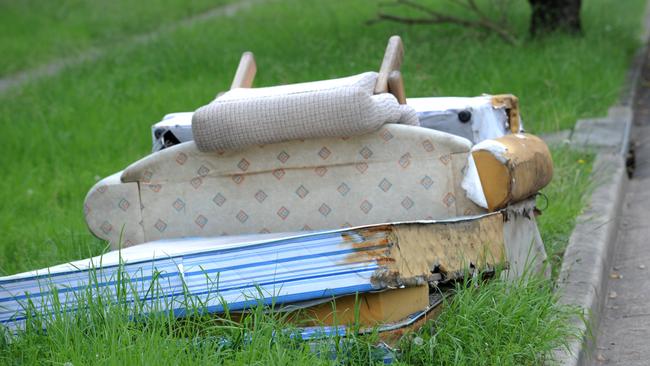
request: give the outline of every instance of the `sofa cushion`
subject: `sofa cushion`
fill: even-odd
[[[298,139],[351,136],[366,134],[377,130],[387,123],[401,123],[417,125],[417,116],[414,110],[408,106],[399,104],[395,97],[388,93],[372,95],[378,73],[368,72],[353,77],[273,87],[248,89],[234,89],[219,97],[209,104],[198,109],[192,117],[192,133],[198,149],[204,151],[231,150],[240,150],[249,146],[281,142]]]

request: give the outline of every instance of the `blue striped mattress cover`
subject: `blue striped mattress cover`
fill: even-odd
[[[33,305],[32,310],[44,314],[57,312],[73,312],[79,310],[78,300],[86,294],[107,296],[117,302],[118,275],[128,279],[129,292],[120,298],[121,302],[138,302],[151,311],[172,311],[179,316],[186,315],[189,304],[200,304],[201,309],[210,313],[224,311],[224,304],[231,311],[242,310],[264,304],[284,304],[373,291],[385,290],[372,281],[372,275],[383,266],[372,256],[353,255],[361,252],[388,249],[387,231],[377,230],[371,235],[359,235],[359,229],[394,225],[448,223],[478,219],[495,213],[474,216],[466,216],[443,220],[425,220],[369,225],[359,227],[313,232],[260,234],[203,238],[188,238],[161,240],[110,252],[103,255],[29,272],[0,277],[0,324],[10,329],[16,329],[24,323],[27,317],[25,310],[28,301]],[[158,285],[153,292],[151,283],[155,280]],[[53,306],[53,299],[57,300],[62,306]]]
[[[104,255],[35,271],[0,278],[0,323],[13,329],[26,321],[25,306],[29,300],[37,312],[46,313],[54,309],[52,301],[55,296],[66,311],[78,311],[78,300],[90,289],[116,299],[118,277],[128,279],[129,292],[120,300],[130,302],[137,301],[149,303],[152,310],[164,303],[165,310],[171,309],[179,316],[185,315],[188,298],[207,312],[222,312],[225,304],[233,311],[257,306],[260,302],[280,304],[378,290],[371,282],[371,276],[380,266],[368,255],[366,260],[350,262],[347,257],[352,253],[382,249],[379,245],[358,246],[369,239],[356,236],[354,231],[328,231],[301,235],[283,234],[268,234],[248,236],[167,240],[149,243],[108,253]],[[158,290],[153,293],[150,286],[155,279]],[[386,233],[378,232],[378,240]]]

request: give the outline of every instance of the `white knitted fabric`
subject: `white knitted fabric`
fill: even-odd
[[[293,140],[327,137],[342,137],[366,134],[377,130],[386,123],[400,123],[412,125],[418,125],[417,113],[409,106],[399,104],[395,97],[389,93],[373,95],[373,90],[378,73],[369,72],[345,78],[265,88],[247,89],[235,89],[226,93],[195,112],[192,119],[192,132],[198,148],[203,151],[238,150],[254,145],[261,145]]]

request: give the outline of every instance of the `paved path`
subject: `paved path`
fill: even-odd
[[[66,67],[77,65],[87,61],[93,61],[98,59],[104,55],[106,51],[116,46],[114,44],[101,48],[91,48],[84,51],[71,57],[57,59],[48,63],[29,70],[19,72],[15,74],[0,78],[0,94],[12,88],[20,86],[32,80],[55,75],[59,73]],[[170,32],[179,28],[218,17],[232,17],[241,10],[249,7],[255,3],[258,3],[264,0],[243,0],[216,7],[205,12],[197,14],[170,24],[161,27],[153,31],[136,35],[126,39],[125,41],[119,42],[119,45],[132,44],[142,44],[150,41],[158,37],[164,33]]]
[[[610,273],[606,304],[597,334],[597,348],[594,353],[593,365],[650,365],[650,68],[646,65],[635,105],[635,125],[631,136],[636,148],[636,170],[632,179],[624,202],[618,236],[617,251]]]

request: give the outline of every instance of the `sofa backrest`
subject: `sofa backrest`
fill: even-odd
[[[484,212],[467,199],[460,185],[471,145],[468,140],[438,131],[412,126],[389,124],[374,133],[349,138],[327,138],[293,141],[249,148],[241,151],[215,152],[200,152],[193,142],[183,143],[150,155],[129,166],[121,175],[121,185],[137,185],[140,211],[132,214],[130,221],[140,217],[141,236],[137,233],[121,240],[125,244],[168,238],[329,229],[384,222],[424,219],[441,219]],[[99,208],[91,190],[86,205],[89,209],[106,213],[105,217],[115,229],[125,225],[134,226],[125,219],[124,210],[101,208],[105,206],[119,207],[117,195],[109,206],[104,198]],[[93,219],[88,224],[96,235],[115,243],[117,233],[107,234],[98,228],[101,220]]]

